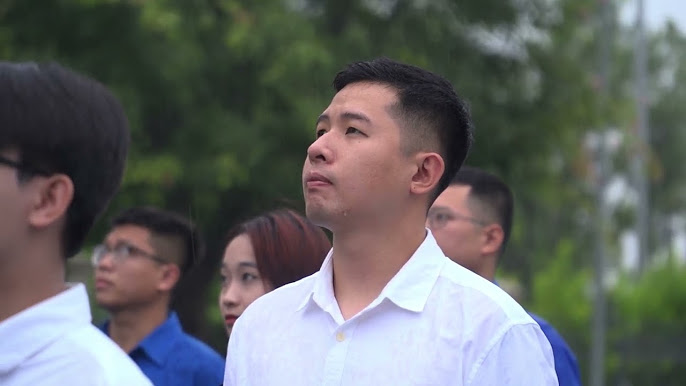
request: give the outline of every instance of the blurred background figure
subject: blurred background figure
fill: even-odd
[[[465,166],[457,173],[446,190],[442,192],[430,208],[427,219],[427,225],[431,230],[444,253],[454,261],[494,283],[496,269],[509,239],[511,231],[514,205],[511,190],[502,180],[494,175],[477,168]],[[551,325],[537,315],[529,313],[540,326],[552,346],[559,386],[580,386],[578,363],[575,356],[562,337]],[[520,299],[522,294],[515,293]]]
[[[228,232],[228,241],[223,257],[221,268],[221,290],[219,298],[219,305],[229,335],[236,320],[250,304],[265,293],[289,283],[297,281],[318,271],[332,245],[322,229],[294,211],[287,209],[279,209],[261,215],[239,224]]]
[[[48,64],[0,62],[0,386],[42,385],[150,385],[149,381],[125,354],[91,325],[91,313],[85,286],[80,283],[65,284],[65,261],[78,252],[93,224],[119,188],[126,162],[129,139],[128,121],[119,102],[102,84],[53,63]]]
[[[130,356],[155,385],[217,385],[222,383],[224,361],[217,353],[200,341],[185,333],[175,312],[169,309],[174,290],[180,280],[203,255],[204,245],[197,229],[188,219],[174,213],[151,207],[130,208],[116,216],[111,223],[111,229],[103,243],[94,248],[92,262],[95,269],[95,291],[97,303],[110,313],[110,319],[100,328]]]

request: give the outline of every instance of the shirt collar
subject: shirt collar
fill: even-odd
[[[170,312],[170,314],[165,322],[157,328],[139,343],[138,348],[142,350],[158,365],[162,365],[165,361],[177,340],[177,338],[183,334],[183,330],[177,315],[175,312]]]
[[[0,352],[0,375],[9,373],[30,357],[34,355],[78,326],[91,324],[91,316],[87,292],[84,285],[80,283],[69,284],[67,289],[56,295],[32,306],[14,315],[0,323],[0,340],[3,348]]]
[[[315,274],[315,278],[313,288],[306,296],[302,303],[298,306],[297,310],[301,310],[310,303],[314,303],[324,310],[329,311],[335,301],[335,298],[333,288],[333,263],[332,261],[333,249],[330,249],[319,271]]]
[[[171,350],[176,342],[178,337],[183,334],[183,330],[177,315],[175,312],[171,312],[165,321],[142,340],[131,353],[139,350],[149,357],[156,365],[161,366],[163,365]],[[109,320],[101,328],[109,337]]]
[[[426,229],[426,235],[424,240],[408,261],[384,288],[379,296],[370,306],[380,303],[383,299],[388,299],[400,308],[415,312],[421,312],[423,309],[444,265],[448,260],[436,242],[429,229]],[[306,297],[300,305],[299,310],[312,303],[318,305],[321,309],[330,313],[338,307],[333,290],[333,248],[325,259],[320,270],[316,275],[312,291],[308,293]]]

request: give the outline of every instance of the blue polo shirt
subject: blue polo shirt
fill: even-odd
[[[225,361],[211,348],[197,339],[185,333],[175,312],[171,312],[167,320],[142,340],[136,348],[131,351],[129,355],[147,377],[157,386],[222,385]],[[108,331],[109,321],[100,327],[102,331],[109,336]]]
[[[558,378],[559,386],[581,386],[578,364],[575,356],[560,334],[546,321],[533,313],[528,314],[538,323],[551,345],[554,357],[555,368]]]

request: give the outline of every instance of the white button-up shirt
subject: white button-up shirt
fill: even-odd
[[[410,259],[369,306],[345,322],[334,295],[332,276],[332,250],[328,255],[319,271],[311,276],[273,291],[256,300],[237,321],[229,339],[224,386],[315,385],[385,386],[390,385],[476,385],[495,386],[514,385],[539,386],[558,385],[551,347],[538,325],[512,298],[492,283],[453,262],[443,254],[428,229],[426,238]]]
[[[112,386],[147,386],[152,385],[132,360],[118,346],[91,324],[91,316],[87,293],[83,284],[76,284],[57,295],[32,306],[0,323],[0,385],[5,386],[43,385],[50,386],[91,386],[95,385]]]

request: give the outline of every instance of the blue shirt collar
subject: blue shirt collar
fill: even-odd
[[[163,365],[175,343],[178,337],[182,336],[183,330],[177,315],[175,312],[171,312],[165,322],[160,325],[141,341],[135,349],[131,353],[140,350],[148,356],[153,362],[159,366]],[[109,320],[102,325],[100,329],[109,336]]]

